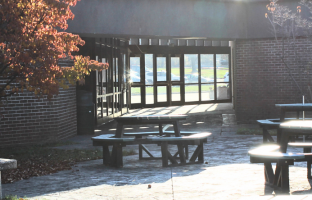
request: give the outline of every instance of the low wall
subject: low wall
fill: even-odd
[[[55,96],[50,102],[45,98],[38,99],[33,93],[27,92],[22,93],[10,97],[1,110],[0,129],[0,147],[12,146],[39,143],[54,142],[77,134],[77,119],[76,96],[76,90],[75,86],[70,86],[70,88],[66,90],[60,89],[59,95]]]

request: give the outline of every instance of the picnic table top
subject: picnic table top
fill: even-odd
[[[292,104],[275,104],[275,107],[286,108],[300,108],[302,107],[309,108],[311,107],[312,109],[312,103],[304,103],[306,104],[300,103],[294,103]]]
[[[286,110],[301,111],[302,109],[307,110],[312,110],[312,103],[304,103],[306,104],[298,103],[293,103],[289,104],[275,104],[275,107],[282,108],[280,109]]]
[[[293,121],[289,121],[281,123],[280,126],[281,129],[290,129],[307,130],[311,130],[311,135],[312,133],[312,120],[291,120]]]
[[[187,115],[140,115],[136,116],[123,116],[115,118],[114,119],[118,122],[125,121],[129,121],[146,120],[151,120],[155,121],[160,120],[183,120],[187,119]]]
[[[130,142],[138,140],[138,141],[142,140],[159,141],[178,141],[189,140],[193,140],[204,139],[211,135],[211,133],[209,132],[201,132],[203,133],[198,133],[196,134],[178,137],[170,137],[158,136],[154,136],[148,137],[144,139],[137,139],[133,137],[119,138],[114,137],[114,135],[110,134],[101,135],[94,137],[90,138],[94,141],[98,141],[107,140],[125,142]]]

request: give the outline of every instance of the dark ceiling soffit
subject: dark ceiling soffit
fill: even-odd
[[[130,38],[150,39],[165,39],[184,40],[199,40],[218,41],[233,41],[237,39],[238,38],[215,38],[201,37],[197,37],[187,36],[183,37],[179,36],[177,37],[171,36],[173,37],[165,36],[159,36],[153,35],[155,36],[149,35],[151,36],[141,35],[123,35],[109,34],[85,33],[72,33],[78,35],[81,37],[100,38],[115,38],[119,39],[123,41],[129,41]]]

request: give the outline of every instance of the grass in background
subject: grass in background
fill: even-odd
[[[237,130],[237,134],[242,135],[263,135],[263,130],[260,128],[240,128]],[[272,136],[276,136],[277,134],[277,130],[269,130],[270,135]]]
[[[131,149],[127,150],[123,150],[122,154],[123,152],[123,156],[125,156],[136,155],[137,153],[135,150]]]

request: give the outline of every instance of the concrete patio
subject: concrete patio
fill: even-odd
[[[96,160],[78,163],[72,169],[45,176],[35,177],[10,184],[3,184],[3,191],[4,195],[10,194],[37,200],[46,199],[105,199],[109,200],[138,199],[182,200],[191,199],[259,199],[263,200],[274,199],[312,199],[312,193],[310,184],[306,177],[307,171],[304,163],[297,163],[290,167],[290,196],[275,196],[271,187],[264,185],[263,164],[250,164],[247,153],[249,149],[262,142],[262,136],[240,135],[235,134],[237,129],[246,125],[236,125],[234,121],[228,121],[220,114],[234,114],[230,104],[209,104],[203,105],[133,110],[129,114],[157,114],[162,113],[189,114],[189,119],[181,124],[184,130],[207,131],[213,132],[204,146],[205,164],[200,164],[163,168],[160,160],[146,161],[138,161],[138,155],[124,156],[124,168],[113,168],[102,165],[102,160]],[[68,140],[76,142],[75,144],[58,147],[67,149],[78,148],[94,148],[90,140],[91,136],[77,136]],[[97,128],[96,134],[113,133],[116,127],[113,123]],[[126,130],[133,131],[140,129],[152,130],[158,128],[149,126],[133,127],[129,126]],[[160,147],[153,145],[147,146],[153,154],[160,156]],[[138,150],[137,146],[128,146],[124,149],[130,149]],[[175,147],[171,147],[173,152]]]

